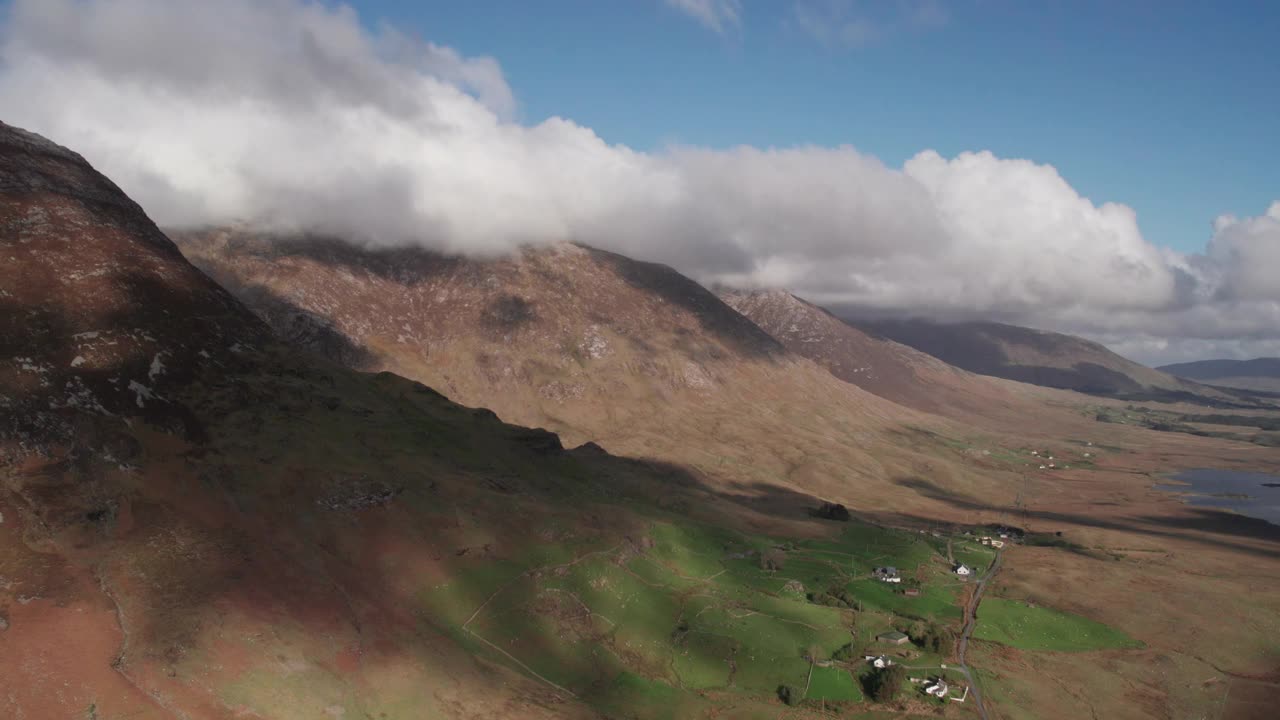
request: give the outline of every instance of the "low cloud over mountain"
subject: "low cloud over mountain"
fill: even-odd
[[[1145,240],[1130,207],[1083,198],[1050,166],[976,151],[948,159],[926,149],[896,169],[850,147],[736,148],[722,151],[680,146],[647,153],[608,143],[590,129],[558,117],[526,125],[497,60],[469,57],[382,26],[370,28],[348,7],[299,0],[15,0],[0,32],[0,100],[9,121],[78,148],[163,223],[172,226],[243,221],[281,231],[323,231],[378,245],[417,244],[450,252],[493,256],[523,244],[573,239],[668,263],[707,282],[779,286],[838,309],[1004,320],[1090,335],[1142,360],[1280,354],[1280,284],[1269,271],[1280,264],[1280,201],[1256,218],[1218,217],[1203,254],[1184,255]]]

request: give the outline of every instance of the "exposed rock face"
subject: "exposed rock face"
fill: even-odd
[[[236,347],[260,342],[266,329],[228,294],[189,264],[135,203],[76,154],[42,138],[0,122],[0,288],[0,437],[33,445],[70,438],[75,415],[138,416],[198,434],[189,412],[171,398],[171,389],[182,385],[200,365],[233,362]]]

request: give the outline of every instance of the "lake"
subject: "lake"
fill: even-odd
[[[1183,471],[1169,476],[1170,483],[1156,484],[1157,489],[1189,494],[1187,501],[1193,505],[1228,509],[1244,515],[1265,520],[1280,526],[1280,476],[1261,473],[1202,468]]]

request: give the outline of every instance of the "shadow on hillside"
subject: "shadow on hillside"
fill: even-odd
[[[262,451],[278,452],[271,435],[234,430],[246,449],[209,448],[208,457],[185,453],[198,485],[165,476],[134,484],[132,528],[117,538],[102,534],[104,587],[127,594],[131,641],[121,668],[160,667],[182,682],[199,669],[205,623],[246,623],[245,628],[270,627],[282,637],[323,637],[370,654],[369,667],[377,666],[377,652],[411,658],[416,669],[446,677],[449,639],[472,641],[457,625],[503,587],[515,588],[521,612],[565,611],[539,597],[520,595],[524,553],[556,539],[564,518],[587,549],[625,544],[636,519],[683,517],[742,530],[812,526],[815,530],[839,528],[843,523],[812,516],[827,498],[762,483],[719,484],[679,465],[613,455],[591,444],[565,451],[553,434],[504,424],[490,412],[456,405],[429,388],[386,373],[374,376],[344,373],[336,381],[360,402],[326,410],[318,406],[287,419],[290,443],[306,451],[305,462],[295,458],[285,472],[271,472],[278,460],[260,461]],[[1064,513],[1032,512],[1018,522],[1048,532],[1066,525],[1101,527],[1273,556],[1267,549],[1230,541],[1231,536],[1276,541],[1279,534],[1207,509],[1185,519],[1144,517],[1104,522]],[[236,411],[260,414],[267,420],[253,427],[281,426],[276,385],[309,383],[307,367],[289,373],[258,369],[259,397]],[[951,493],[924,478],[903,478],[902,489],[973,512],[973,524],[990,522],[1007,509]],[[565,668],[582,664],[555,636],[530,633],[515,652],[554,659]],[[854,519],[882,526],[939,527],[939,522],[907,512],[855,512]],[[447,618],[422,587],[447,587],[456,613]],[[149,582],[130,589],[122,566],[144,569]],[[326,424],[343,428],[332,442],[319,433]],[[360,472],[346,472],[340,462],[354,453]],[[213,435],[232,431],[218,419]]]
[[[1171,516],[1137,515],[1124,518],[1099,518],[1081,514],[1042,510],[1017,511],[1018,522],[1037,532],[1053,532],[1075,526],[1117,531],[1170,539],[1267,557],[1275,557],[1275,549],[1235,541],[1241,539],[1280,543],[1280,528],[1264,521],[1206,508],[1187,508],[1184,514]],[[620,463],[650,468],[666,485],[689,493],[692,500],[700,501],[697,512],[714,517],[717,503],[729,503],[766,518],[791,522],[809,522],[830,526],[834,521],[817,518],[814,513],[826,502],[848,502],[842,498],[822,498],[792,489],[759,483],[716,486],[686,469],[675,465],[607,456],[607,463]],[[986,524],[1013,512],[1009,507],[993,505],[971,497],[949,491],[926,479],[910,477],[894,480],[898,485],[927,498],[973,513],[972,524]],[[936,527],[949,524],[911,512],[867,512],[850,505],[854,519],[882,526]]]
[[[1280,527],[1265,521],[1205,508],[1186,508],[1185,514],[1172,516],[1138,515],[1123,519],[1094,517],[1077,513],[1065,513],[1051,510],[1023,509],[1016,512],[1023,525],[1035,522],[1085,527],[1134,533],[1189,542],[1273,558],[1276,550],[1235,542],[1231,538],[1244,538],[1280,543]],[[992,505],[971,497],[951,492],[925,479],[912,477],[894,480],[897,484],[920,495],[967,511],[997,514],[1012,512],[1010,508]],[[1055,531],[1060,527],[1046,528]]]
[[[665,265],[634,260],[618,254],[581,245],[597,260],[611,267],[616,274],[632,286],[653,294],[672,304],[684,309],[696,317],[703,328],[738,352],[750,357],[774,358],[784,356],[787,352],[778,341],[726,304],[708,289]]]
[[[237,278],[223,276],[219,273],[211,272],[212,276],[238,298],[285,343],[355,370],[368,371],[377,367],[378,356],[366,347],[355,342],[335,326],[328,318],[304,308],[265,285],[240,283]]]

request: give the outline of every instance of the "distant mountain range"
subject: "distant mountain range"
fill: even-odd
[[[902,320],[852,320],[853,324],[870,333],[917,349],[952,365],[973,372],[1044,386],[1092,394],[1140,400],[1182,401],[1220,406],[1253,405],[1257,400],[1229,389],[1212,387],[1147,367],[1116,354],[1101,344],[1070,335],[993,322],[942,323],[919,319]]]
[[[1280,392],[1280,358],[1258,358],[1250,360],[1219,359],[1162,365],[1158,369],[1173,375],[1217,386],[1264,392]]]

